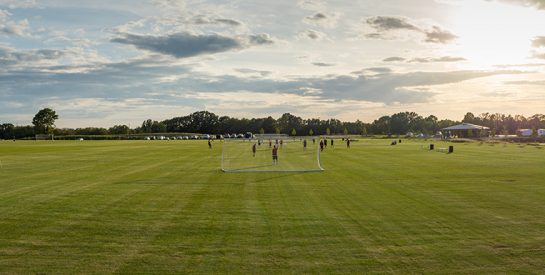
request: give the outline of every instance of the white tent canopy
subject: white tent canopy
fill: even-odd
[[[477,125],[469,123],[463,123],[461,124],[460,124],[452,126],[445,128],[441,129],[444,131],[448,131],[465,130],[488,130],[489,128],[489,127]]]

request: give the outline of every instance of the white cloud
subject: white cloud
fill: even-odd
[[[4,34],[4,35],[27,36],[29,35],[29,24],[28,20],[24,19],[25,20],[15,21],[9,19],[12,15],[11,13],[5,10],[0,10],[0,35]]]
[[[305,17],[303,21],[307,24],[321,27],[330,28],[335,27],[340,16],[338,13],[324,12],[317,12],[313,14]]]
[[[10,8],[10,9],[23,8],[28,8],[33,7],[37,5],[36,0],[0,0],[0,6],[4,6]]]

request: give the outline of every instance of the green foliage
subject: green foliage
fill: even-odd
[[[116,125],[108,129],[108,133],[114,135],[125,135],[130,133],[130,128],[126,125]]]
[[[41,110],[34,116],[32,122],[35,128],[35,133],[40,134],[47,134],[52,133],[55,121],[59,118],[55,111],[49,108],[45,108]]]
[[[314,133],[313,129],[310,129],[309,132],[309,136],[313,136],[314,134]]]
[[[291,132],[292,137],[293,136],[296,136],[297,133],[294,127]]]
[[[259,132],[260,134],[264,134],[265,132],[264,128],[261,128]]]
[[[406,134],[407,132],[433,134],[442,129],[460,122],[446,119],[440,120],[434,116],[423,117],[414,112],[402,112],[387,116],[383,116],[369,124],[358,120],[354,122],[344,122],[333,118],[324,120],[315,118],[304,119],[289,113],[284,113],[280,118],[275,119],[270,116],[263,118],[235,118],[227,116],[218,117],[217,115],[207,111],[198,111],[185,116],[176,117],[162,121],[155,121],[151,119],[145,120],[140,127],[133,130],[134,133],[189,133],[228,134],[251,132],[260,134],[262,130],[266,133],[281,133],[290,134],[293,128],[298,133],[310,133],[310,129],[315,134],[334,134],[338,133],[359,134],[372,134]],[[489,127],[504,134],[515,134],[517,129],[530,128],[540,129],[545,128],[545,115],[537,114],[527,118],[520,115],[513,116],[509,115],[484,113],[478,116],[468,111],[462,121]],[[54,124],[46,126],[36,118],[36,122],[41,126],[35,128],[36,133],[52,132],[56,135],[73,135],[76,129],[54,129]],[[0,129],[0,137],[11,136],[17,131],[17,137],[34,136],[34,131],[29,132],[24,126],[16,126],[12,128]],[[105,133],[112,131],[116,133],[125,132],[125,129],[117,129],[118,125],[108,128]],[[482,134],[477,132],[472,135]]]

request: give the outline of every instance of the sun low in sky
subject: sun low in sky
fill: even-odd
[[[545,111],[545,0],[371,0],[349,1],[286,0],[272,1],[193,1],[163,0],[135,1],[0,0],[0,123],[28,124],[38,109],[45,107],[54,108],[61,117],[56,124],[60,127],[108,126],[116,124],[138,125],[145,119],[161,120],[202,110],[235,117],[279,117],[285,111],[306,118],[335,118],[350,121],[358,119],[368,122],[381,116],[403,111],[413,111],[425,116],[432,114],[440,118],[461,119],[466,112],[480,113],[485,112],[531,115]]]

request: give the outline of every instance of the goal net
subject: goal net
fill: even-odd
[[[225,172],[319,172],[324,170],[321,166],[320,159],[319,138],[291,138],[279,136],[271,137],[260,136],[259,138],[245,139],[225,139],[223,143],[221,169]],[[273,160],[273,151],[276,146],[277,160]]]

